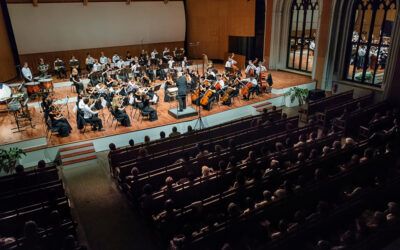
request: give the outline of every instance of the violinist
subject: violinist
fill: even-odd
[[[115,52],[112,58],[112,63],[116,64],[120,59],[120,57],[117,52]]]
[[[114,97],[112,103],[113,116],[114,116],[117,121],[121,122],[122,125],[126,127],[130,127],[131,125],[130,119],[126,112],[125,108],[123,104],[123,99],[118,97]]]
[[[157,50],[155,48],[151,53],[151,59],[156,59],[156,57],[158,54]]]
[[[132,72],[133,70],[134,76],[135,78],[140,77],[141,77],[140,67],[139,62],[136,61],[135,63],[131,68]]]
[[[84,93],[84,86],[82,82],[81,82],[79,78],[78,71],[77,69],[73,69],[72,72],[70,79],[70,80],[75,87],[78,94],[79,96],[82,93]]]
[[[89,99],[85,98],[83,101],[84,105],[82,110],[83,112],[85,121],[89,123],[93,126],[93,130],[104,131],[102,128],[103,128],[102,121],[101,119],[97,117],[98,112],[97,111],[93,111],[92,108],[94,107],[95,103],[94,103],[90,106],[88,106],[89,102]]]
[[[91,71],[93,67],[94,62],[94,58],[92,57],[91,57],[90,53],[87,53],[87,56],[85,61],[86,65],[86,68],[87,72],[91,72]]]
[[[158,76],[160,80],[165,80],[166,76],[166,73],[163,66],[163,62],[162,59],[159,59],[158,62],[157,76]]]
[[[147,93],[148,97],[149,95],[149,100],[150,104],[156,105],[158,103],[159,97],[154,91],[154,89],[152,86]]]
[[[94,65],[93,63],[93,68],[95,72],[97,72],[101,71],[102,67],[103,66],[99,63],[97,59],[96,58]]]
[[[126,60],[127,61],[131,61],[132,59],[132,57],[130,51],[127,51]]]
[[[62,115],[61,111],[61,107],[56,105],[52,104],[49,109],[48,118],[50,118],[51,125],[53,128],[57,128],[58,132],[58,136],[62,137],[66,137],[69,136],[69,135],[72,130],[72,128],[67,120]]]
[[[100,64],[105,65],[108,63],[108,58],[105,56],[103,50],[101,53],[101,56],[99,60],[100,60]]]
[[[168,63],[169,68],[170,70],[174,70],[174,64],[175,60],[174,62],[173,57],[170,57]]]
[[[260,92],[259,88],[258,83],[254,75],[250,75],[250,77],[246,79],[243,79],[242,82],[246,82],[249,86],[250,85],[249,87],[247,96],[243,95],[243,99],[248,100],[249,100],[251,94],[257,93],[256,94],[258,95]],[[246,85],[245,89],[247,87]]]

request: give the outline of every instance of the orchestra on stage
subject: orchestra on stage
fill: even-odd
[[[177,108],[179,112],[184,112],[188,101],[196,107],[211,110],[214,104],[231,106],[234,98],[242,98],[248,101],[252,96],[270,92],[273,84],[271,74],[268,74],[263,62],[256,60],[249,60],[243,74],[241,69],[237,65],[234,53],[228,57],[223,71],[218,71],[212,63],[207,63],[202,75],[199,71],[199,67],[187,59],[184,49],[175,48],[172,52],[166,47],[160,54],[155,48],[150,54],[143,49],[139,56],[134,56],[128,51],[125,57],[121,56],[115,52],[109,59],[102,51],[99,59],[93,58],[88,52],[85,62],[85,70],[81,69],[79,61],[73,55],[69,62],[68,72],[64,61],[58,58],[52,64],[57,79],[67,79],[68,74],[73,89],[77,94],[77,100],[73,110],[78,130],[82,130],[88,125],[95,131],[104,131],[104,123],[109,122],[116,127],[119,125],[128,127],[132,126],[132,121],[136,116],[146,118],[150,121],[158,120],[157,108],[160,98],[157,92],[163,87],[165,91],[163,102],[177,102]],[[26,94],[28,98],[41,100],[40,106],[47,128],[58,132],[58,136],[67,137],[73,129],[63,114],[63,107],[68,108],[68,100],[64,103],[53,98],[54,90],[52,79],[50,75],[50,66],[41,58],[38,68],[39,76],[34,77],[28,63],[24,63],[21,73],[24,82],[17,91]],[[88,83],[84,84],[82,79],[89,79]],[[25,96],[19,99],[24,100]]]

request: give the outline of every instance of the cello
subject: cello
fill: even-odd
[[[210,89],[206,91],[205,95],[201,98],[200,103],[201,105],[205,106],[209,104],[209,100],[212,95],[213,95],[213,91]]]
[[[241,91],[241,93],[243,96],[247,96],[247,94],[248,94],[251,87],[252,87],[252,83],[250,80],[244,87]]]

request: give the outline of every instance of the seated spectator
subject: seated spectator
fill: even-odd
[[[299,210],[295,212],[294,217],[294,221],[291,223],[289,223],[287,231],[290,232],[294,231],[299,228],[299,225],[305,222],[305,217],[303,213]]]
[[[247,157],[245,157],[247,158],[243,160],[243,164],[251,164],[255,163],[256,158],[255,156],[255,152],[251,150],[250,150]]]
[[[203,166],[202,169],[202,178],[206,178],[210,176],[214,171],[213,169],[206,166]]]
[[[339,141],[334,141],[332,145],[332,151],[339,151],[341,148],[341,142]]]
[[[39,168],[37,169],[44,169],[46,166],[46,162],[44,160],[40,160],[38,163],[37,167]]]
[[[129,145],[132,147],[134,147],[135,143],[133,139],[130,139],[129,141]]]
[[[400,129],[399,128],[398,119],[394,119],[393,122],[393,126],[388,130],[384,130],[384,133],[388,135],[399,135],[400,133],[399,134]]]
[[[165,180],[165,186],[162,187],[162,190],[165,191],[172,191],[173,189],[174,186],[175,188],[176,184],[174,182],[173,178],[170,176],[168,176]]]
[[[321,131],[321,132],[317,138],[317,139],[321,139],[327,137],[329,131],[328,128],[324,127]]]
[[[24,229],[23,244],[23,248],[21,249],[42,249],[42,245],[41,238],[39,234],[40,229],[38,227],[35,221],[30,220],[25,223]]]
[[[331,150],[330,147],[326,146],[324,146],[322,150],[322,152],[321,157],[325,157],[329,154]]]
[[[172,133],[169,134],[169,137],[176,137],[182,135],[180,134],[182,133],[178,132],[177,127],[174,126],[172,129]]]
[[[293,147],[293,143],[291,138],[289,137],[285,139],[285,147],[288,148],[292,148]]]
[[[318,157],[318,153],[316,149],[314,147],[310,152],[309,157],[308,155],[307,161],[310,161],[311,162],[317,159]]]
[[[23,166],[24,165],[18,164],[15,169],[17,175],[22,176],[25,174],[24,170],[25,170]]]
[[[275,148],[276,152],[282,152],[284,148],[282,143],[280,142],[276,142],[275,144]]]
[[[286,120],[288,116],[287,115],[286,113],[282,113],[281,120]]]
[[[316,140],[317,136],[317,132],[315,131],[314,131],[310,133],[309,136],[308,140],[305,142],[312,142]]]
[[[231,218],[236,218],[240,216],[241,215],[241,211],[239,207],[239,206],[232,202],[230,203],[229,204],[227,209],[228,215]]]
[[[350,161],[346,163],[341,165],[340,168],[341,171],[343,172],[347,171],[351,168],[357,165],[358,165],[359,161],[359,156],[357,154],[353,154]]]
[[[163,131],[161,131],[160,134],[160,139],[164,139],[166,136],[165,132]]]
[[[146,135],[144,138],[144,143],[146,144],[150,143],[150,137]]]
[[[367,148],[366,150],[365,148],[364,155],[360,160],[360,164],[362,164],[373,159],[374,155],[374,150],[371,148]]]
[[[195,157],[197,159],[202,158],[208,156],[209,152],[204,148],[203,144],[199,143],[201,144],[196,144],[197,153]]]
[[[153,206],[153,196],[152,198],[153,189],[151,185],[150,184],[146,184],[143,188],[143,194],[139,199],[141,208],[149,214],[152,214]]]
[[[274,200],[275,198],[276,197],[272,196],[271,192],[268,190],[264,190],[263,193],[263,200],[256,204],[255,206],[256,208],[263,207]]]
[[[299,137],[298,142],[293,146],[296,147],[300,147],[304,145],[305,145],[306,141],[306,138],[302,133]]]
[[[287,191],[284,189],[280,188],[278,189],[274,192],[274,196],[275,196],[277,200],[282,199],[286,198],[287,194]]]
[[[115,151],[116,149],[116,145],[114,143],[110,143],[109,146],[110,151]]]
[[[174,209],[175,205],[172,199],[167,199],[164,203],[164,211],[155,216],[153,216],[153,220],[156,221],[169,220],[174,219],[176,214],[176,210]]]
[[[299,165],[305,164],[306,158],[305,154],[303,152],[299,152],[297,156],[297,162],[294,164],[298,166]]]
[[[400,208],[398,204],[394,202],[389,202],[387,205],[387,210],[385,210],[386,218],[387,222],[392,225],[398,225],[400,222]]]
[[[236,179],[232,188],[237,188],[242,187],[247,184],[246,182],[246,178],[242,171],[239,171],[236,175]]]
[[[336,126],[334,125],[333,124],[328,132],[327,136],[335,135],[338,131],[337,130]]]
[[[86,247],[80,246],[78,245],[76,240],[75,239],[73,235],[70,235],[66,236],[63,243],[63,247],[62,250],[86,250]]]
[[[375,113],[373,117],[369,122],[368,124],[371,125],[374,123],[378,122],[380,118],[380,117],[379,113]]]
[[[187,134],[190,134],[194,132],[192,126],[190,125],[188,125],[187,130]]]
[[[12,244],[17,240],[13,237],[4,237],[0,236],[0,248],[2,248],[4,246],[11,244]]]
[[[128,184],[132,184],[135,180],[136,181],[139,175],[139,171],[137,167],[133,167],[130,172],[130,175],[126,176],[126,181]]]
[[[352,138],[348,137],[345,140],[345,142],[342,148],[343,149],[349,149],[354,148],[354,147],[356,144],[354,140]]]
[[[250,197],[246,197],[245,202],[246,200],[246,208],[243,212],[243,213],[241,214],[246,215],[250,213],[255,210],[255,204],[254,200]]]

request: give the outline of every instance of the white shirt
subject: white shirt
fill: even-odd
[[[155,51],[151,52],[151,59],[155,59],[157,54],[159,53],[157,52],[153,52]]]
[[[252,87],[256,87],[258,84],[256,79],[255,78],[252,80],[249,78],[245,78],[247,79],[243,79],[242,82],[251,82],[252,83]]]
[[[79,109],[83,110],[82,109],[84,108],[85,104],[83,101],[83,99],[81,99],[78,104]]]
[[[101,56],[99,60],[101,64],[107,64],[108,62],[108,58],[104,56],[102,56],[102,58]]]
[[[131,68],[134,73],[139,73],[139,72],[138,68],[141,66],[134,64],[136,65],[131,66],[133,67]]]
[[[359,49],[358,54],[360,57],[364,57],[366,53],[367,52],[363,49]]]
[[[132,94],[129,98],[129,104],[132,105],[133,105],[135,99],[133,95]]]
[[[89,57],[87,58],[86,59],[86,64],[93,64],[94,62],[94,58],[90,57]]]
[[[211,76],[216,77],[216,73],[215,75],[214,71],[207,72],[208,74],[209,75],[213,75]]]
[[[121,58],[117,55],[114,55],[112,58],[112,62],[115,63],[117,63],[120,59]]]
[[[99,63],[95,63],[93,66],[94,71],[96,72],[101,70],[102,65]]]
[[[124,68],[122,67],[126,64],[125,63],[123,60],[119,60],[117,63],[117,67],[121,69],[122,68]]]
[[[32,75],[31,71],[29,67],[23,67],[22,69],[22,73],[24,77],[28,79],[32,79]]]
[[[64,61],[60,60],[57,60],[55,61],[54,62],[54,67],[58,67],[56,65],[56,63],[60,63]],[[63,66],[59,66],[59,68],[63,68]]]
[[[219,82],[220,86],[220,89],[223,89],[224,87],[224,82],[221,78],[221,80],[217,81],[215,85],[217,85]]]
[[[174,60],[169,60],[168,63],[170,69],[172,69],[173,68]]]
[[[253,69],[255,73],[256,69],[257,68],[253,65],[248,65],[246,68],[245,73],[248,74],[251,68],[252,69]]]
[[[261,72],[265,72],[266,71],[266,67],[264,66],[259,66],[261,67],[257,67],[256,70],[256,74],[259,75],[260,75]]]
[[[183,60],[182,63],[182,68],[185,68],[186,66],[186,64],[187,62]]]
[[[315,42],[312,41],[309,46],[310,49],[313,50],[315,49]]]
[[[91,108],[96,104],[93,104],[89,107],[86,103],[83,108],[84,115],[84,119],[88,119],[92,117],[94,115],[98,113],[99,112],[92,111]]]
[[[231,68],[233,64],[236,64],[237,62],[233,60],[228,60],[225,65],[226,68]]]
[[[104,93],[105,90],[104,87],[100,87],[99,83],[98,85],[97,83],[96,88],[98,91],[98,93]]]

